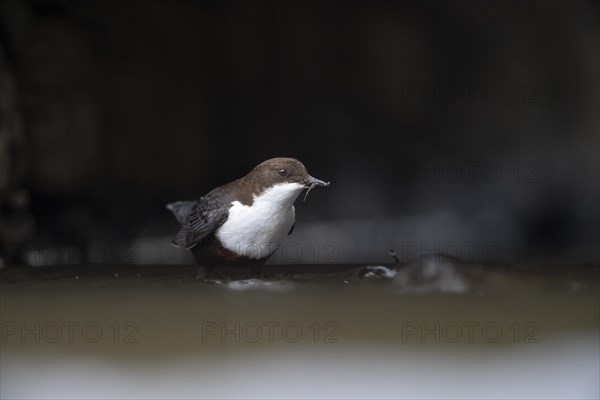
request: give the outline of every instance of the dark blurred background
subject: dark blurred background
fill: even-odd
[[[243,175],[262,160],[277,156],[293,156],[303,161],[313,176],[333,182],[330,188],[312,191],[305,204],[298,200],[296,230],[274,263],[327,263],[392,261],[386,252],[393,247],[403,261],[431,253],[445,253],[469,262],[545,263],[549,262],[599,262],[599,6],[597,2],[512,2],[252,1],[230,2],[156,1],[1,1],[0,6],[0,215],[1,265],[82,264],[92,262],[178,263],[191,261],[185,252],[169,247],[178,225],[163,207],[169,201],[199,198],[212,188]]]

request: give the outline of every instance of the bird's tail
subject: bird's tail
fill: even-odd
[[[179,223],[183,225],[187,222],[188,217],[193,207],[196,202],[194,201],[179,201],[171,203],[166,205],[166,209],[172,212]]]

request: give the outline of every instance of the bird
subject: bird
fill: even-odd
[[[176,247],[191,250],[197,263],[203,267],[205,276],[213,276],[216,266],[222,265],[233,266],[250,266],[252,276],[262,276],[262,266],[293,230],[295,225],[295,209],[293,204],[302,191],[306,189],[307,193],[316,186],[326,187],[331,184],[311,176],[302,162],[294,158],[278,157],[269,159],[259,164],[243,177],[214,189],[196,201],[178,201],[167,204],[166,208],[171,211],[181,226],[172,243]]]

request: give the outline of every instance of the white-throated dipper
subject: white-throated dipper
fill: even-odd
[[[316,186],[329,186],[329,182],[324,182],[309,175],[303,163],[293,158],[272,158],[260,164],[244,177],[214,189],[197,201],[180,201],[171,203],[166,206],[181,224],[181,229],[173,241],[175,246],[192,250],[196,261],[210,270],[216,265],[248,265],[261,266],[293,230],[295,222],[295,209],[293,204],[304,188],[309,190]]]

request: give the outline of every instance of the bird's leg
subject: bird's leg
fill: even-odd
[[[206,280],[207,272],[207,267],[204,265],[199,265],[196,270],[196,279],[200,280],[198,279]]]
[[[213,265],[209,266],[206,266],[206,274],[204,278],[205,281],[231,281],[231,277],[226,274],[217,268]]]
[[[263,265],[261,264],[254,264],[256,265],[252,265],[250,270],[250,274],[252,278],[261,279],[265,278],[264,277],[263,272]]]

